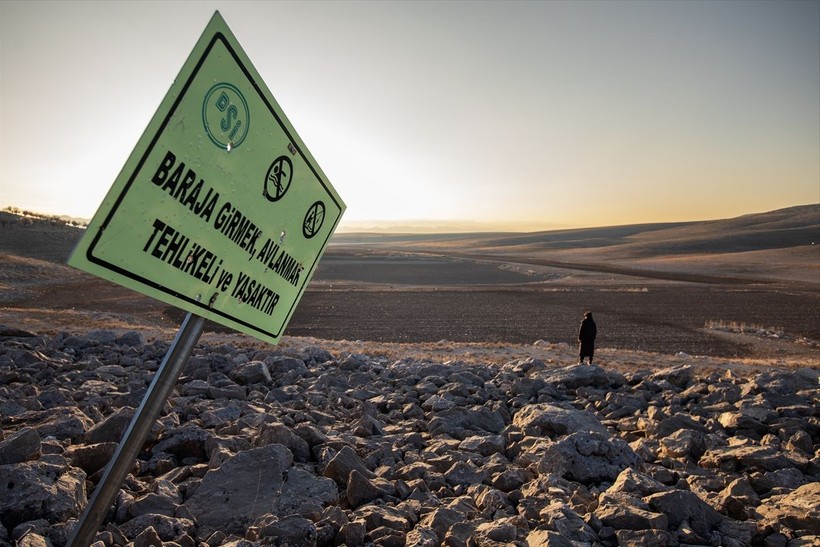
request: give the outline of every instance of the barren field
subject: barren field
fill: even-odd
[[[398,256],[348,256],[343,250],[330,250],[289,326],[290,335],[402,342],[438,341],[531,343],[539,339],[574,344],[582,312],[592,309],[599,327],[599,346],[656,352],[731,357],[748,357],[762,352],[770,356],[817,352],[807,341],[820,339],[820,294],[804,287],[694,283],[552,269],[471,260]],[[777,328],[781,338],[729,334],[730,329],[705,328],[743,324]]]
[[[795,246],[738,253],[713,254],[711,260],[704,259],[705,242],[697,246],[697,259],[687,264],[685,255],[647,255],[646,246],[658,229],[630,231],[622,228],[609,231],[607,240],[598,229],[585,241],[574,233],[575,248],[562,243],[552,252],[545,251],[547,237],[431,236],[343,236],[329,247],[285,334],[327,340],[390,343],[532,344],[537,341],[573,345],[582,313],[591,309],[599,326],[598,352],[640,351],[743,359],[798,360],[809,365],[820,360],[820,255],[818,246]],[[183,312],[62,265],[80,231],[43,222],[14,223],[7,220],[0,231],[0,323],[46,333],[103,328],[132,328],[161,331],[170,338],[182,319]],[[789,272],[748,265],[767,262],[761,253],[790,258]],[[682,248],[682,228],[695,235],[699,230],[676,226],[662,230]],[[228,333],[219,325],[208,325],[209,332]]]

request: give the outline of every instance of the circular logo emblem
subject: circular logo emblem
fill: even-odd
[[[292,164],[289,158],[285,156],[280,156],[271,164],[266,175],[263,192],[266,199],[272,202],[275,202],[282,198],[289,188],[292,179],[293,169]]]
[[[250,121],[250,113],[244,97],[240,91],[232,84],[223,82],[213,86],[206,95],[203,104],[202,114],[204,127],[211,141],[220,148],[228,151],[241,145],[248,132]]]
[[[308,239],[312,238],[319,232],[325,217],[325,207],[323,202],[317,201],[309,208],[303,222],[303,235]]]

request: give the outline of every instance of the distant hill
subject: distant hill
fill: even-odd
[[[8,254],[55,262],[65,262],[84,229],[66,217],[40,215],[10,208],[0,211],[0,254]]]
[[[475,250],[482,249],[498,252],[534,252],[616,248],[620,256],[636,258],[661,255],[665,256],[710,253],[732,253],[786,248],[820,243],[820,204],[810,204],[722,220],[645,224],[521,233],[445,234],[340,234],[333,237],[334,244],[358,244],[416,246],[468,247]]]
[[[721,220],[687,222],[644,224],[524,233],[395,234],[361,233],[334,234],[332,245],[370,246],[386,249],[457,249],[498,254],[517,254],[583,257],[587,254],[597,259],[636,260],[657,257],[679,257],[777,250],[820,244],[820,204],[810,204]],[[78,220],[65,217],[42,215],[8,208],[0,212],[0,253],[11,254],[64,263],[83,231]]]

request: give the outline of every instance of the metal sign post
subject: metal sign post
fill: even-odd
[[[219,13],[214,14],[68,260],[69,265],[147,295],[189,312],[178,334],[90,500],[68,544],[73,547],[89,545],[136,458],[202,332],[204,320],[210,320],[274,344],[278,343],[345,209],[345,205],[282,110]]]
[[[91,543],[114,500],[115,496],[128,473],[132,469],[138,455],[201,335],[205,320],[204,318],[188,313],[142,401],[117,448],[69,540],[66,547],[87,547]]]

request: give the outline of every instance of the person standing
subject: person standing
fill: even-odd
[[[579,329],[578,338],[580,345],[580,350],[579,354],[580,360],[579,364],[583,364],[585,357],[589,357],[589,363],[591,366],[594,352],[594,344],[597,333],[597,328],[592,316],[591,312],[587,311],[584,315]]]

